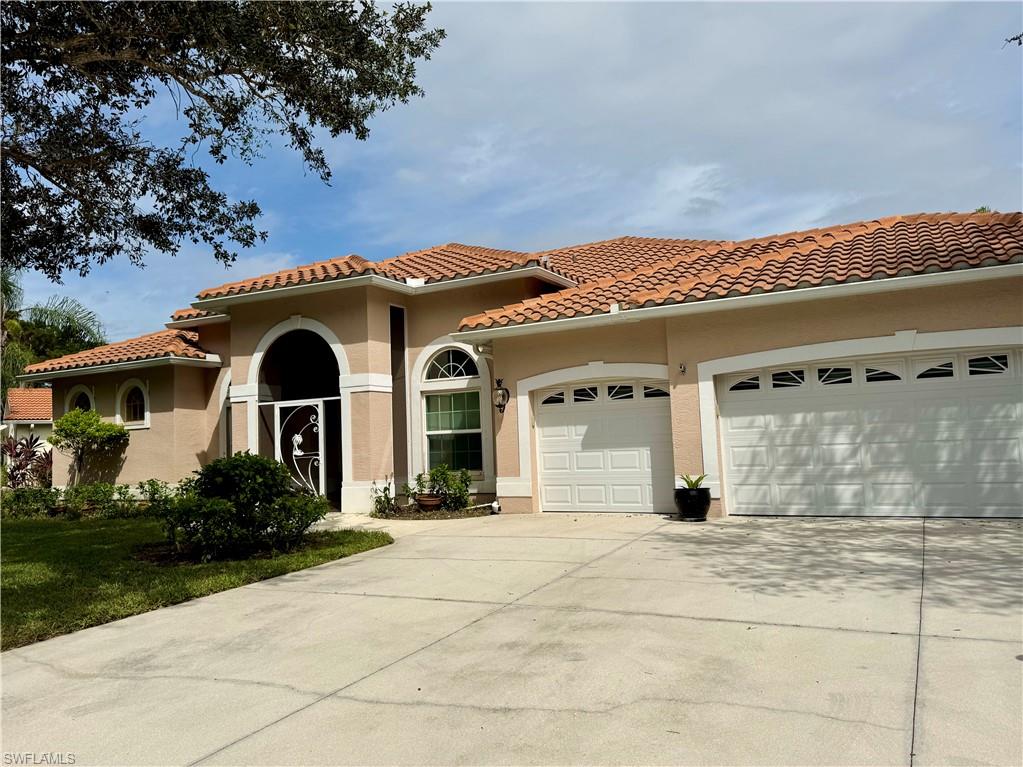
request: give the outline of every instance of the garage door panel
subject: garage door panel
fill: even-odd
[[[813,444],[797,444],[793,445],[779,445],[774,448],[774,466],[779,467],[789,467],[812,468],[815,464],[815,453]]]
[[[976,440],[972,445],[975,462],[980,465],[1000,465],[1023,466],[1023,447],[1019,437],[1013,438],[994,438],[983,440]]]
[[[571,485],[562,485],[550,483],[544,483],[542,498],[545,505],[571,504],[573,501]]]
[[[649,468],[649,464],[648,460],[649,456],[648,452],[635,449],[628,450],[608,450],[609,467],[609,471],[642,471]]]
[[[573,470],[580,472],[601,472],[605,469],[603,452],[594,450],[576,450],[571,455],[574,463]]]
[[[1023,361],[1017,349],[1009,353],[1012,363],[1003,375],[971,376],[965,362],[974,351],[952,351],[943,356],[954,360],[955,375],[948,379],[914,379],[920,360],[915,356],[880,363],[851,360],[825,363],[855,370],[853,383],[829,386],[819,382],[812,361],[797,366],[807,369],[806,384],[779,392],[768,389],[733,394],[723,387],[719,397],[726,503],[733,514],[796,514],[954,516],[1023,516]],[[866,367],[891,368],[902,378],[876,385],[863,379]],[[729,383],[756,375],[770,382],[772,369],[734,374]]]
[[[766,468],[770,467],[769,450],[767,446],[741,446],[731,448],[730,453],[732,465],[738,468],[747,467],[751,467]]]
[[[847,443],[843,444],[820,444],[820,460],[822,466],[832,466],[852,468],[861,468],[860,445]]]
[[[776,486],[778,506],[785,509],[793,510],[798,509],[802,510],[815,509],[817,505],[817,487],[813,484],[780,484]]]
[[[576,485],[576,503],[581,506],[606,507],[608,502],[607,495],[607,489],[604,484],[595,485]]]
[[[870,495],[869,501],[872,506],[886,508],[892,510],[913,510],[916,490],[913,481],[899,483],[887,482],[874,482],[869,485]]]
[[[611,486],[611,502],[615,507],[637,508],[645,505],[645,499],[644,486],[641,484],[620,484],[616,483]]]
[[[569,452],[565,451],[558,452],[552,451],[543,451],[541,455],[541,467],[544,472],[564,472],[571,470],[571,456]]]

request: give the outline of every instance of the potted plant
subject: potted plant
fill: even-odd
[[[444,500],[442,496],[423,473],[419,473],[415,476],[413,485],[405,484],[402,492],[410,501],[414,501],[422,511],[431,511],[440,507]]]
[[[710,489],[702,486],[706,474],[695,477],[688,475],[683,475],[682,480],[684,487],[676,488],[674,495],[675,504],[679,512],[680,519],[686,521],[705,521],[711,502]]]

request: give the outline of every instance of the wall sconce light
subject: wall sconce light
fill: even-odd
[[[503,414],[510,399],[510,393],[508,389],[503,386],[503,379],[497,377],[495,384],[495,388],[493,392],[493,402],[499,413]]]
[[[685,375],[687,371],[687,367],[685,363],[683,362],[679,364],[679,371],[681,375]]]

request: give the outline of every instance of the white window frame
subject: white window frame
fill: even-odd
[[[429,471],[429,442],[426,426],[426,399],[427,394],[455,393],[471,390],[478,390],[480,394],[480,417],[483,458],[483,472],[471,472],[473,480],[470,491],[474,493],[491,493],[495,491],[495,464],[493,443],[494,425],[494,409],[491,402],[492,376],[486,356],[477,352],[471,345],[455,341],[449,336],[441,336],[421,349],[410,369],[408,386],[410,406],[409,427],[413,449],[410,456],[410,476]],[[430,363],[438,354],[452,349],[457,349],[466,353],[477,366],[478,377],[426,380],[426,374]]]
[[[149,429],[151,424],[150,394],[148,384],[137,378],[130,378],[122,383],[118,388],[115,403],[115,423],[122,425],[126,430],[136,430]],[[144,402],[144,417],[143,421],[129,422],[125,421],[122,414],[126,396],[133,387],[138,387],[142,393]]]
[[[95,394],[94,390],[84,384],[75,384],[68,392],[65,398],[65,402],[64,413],[70,412],[73,407],[73,403],[77,398],[79,394],[83,393],[89,398],[91,410],[97,411]]]

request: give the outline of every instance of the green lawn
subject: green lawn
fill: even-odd
[[[158,564],[136,558],[138,548],[163,541],[160,523],[152,520],[86,519],[74,521],[51,519],[1,519],[0,524],[0,643],[4,650],[327,562],[391,543],[389,534],[375,531],[336,531],[312,533],[302,549],[278,556],[201,564]]]

